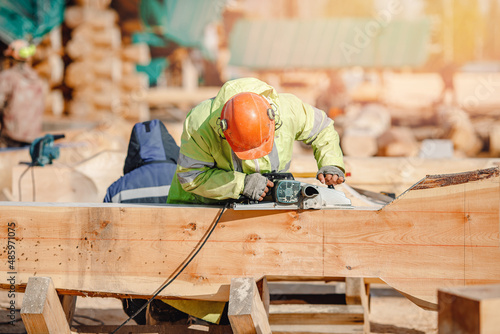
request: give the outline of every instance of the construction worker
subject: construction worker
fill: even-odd
[[[124,175],[108,187],[104,200],[105,203],[166,203],[171,182],[175,172],[179,151],[179,147],[162,122],[156,119],[149,121],[135,124],[131,134],[123,171]],[[157,309],[156,305],[160,303],[163,318],[167,318],[171,321],[177,321],[181,319],[188,319],[188,315],[155,299],[149,309]],[[124,312],[130,316],[142,307],[148,301],[143,299],[122,299]],[[146,324],[146,310],[133,319],[140,325]],[[153,312],[155,317],[160,312]]]
[[[179,148],[175,141],[161,121],[156,119],[149,121],[135,124],[131,134],[128,149],[123,171],[124,175],[108,187],[104,202],[123,203],[166,203],[172,179],[175,172],[179,152]]]
[[[8,47],[3,54],[10,59],[11,66],[0,73],[0,147],[19,147],[29,145],[33,140],[41,135],[42,129],[42,121],[45,105],[45,99],[43,83],[36,72],[30,67],[30,61],[35,52],[35,46],[23,40],[15,40]]]
[[[231,199],[237,199],[242,195],[254,200],[262,201],[274,184],[261,174],[268,172],[284,172],[289,169],[292,156],[293,141],[298,140],[312,146],[318,167],[317,178],[322,184],[333,185],[344,182],[344,168],[343,157],[339,144],[339,137],[333,126],[333,122],[324,112],[305,103],[292,94],[278,94],[273,87],[255,78],[242,78],[226,82],[222,87],[215,98],[204,101],[190,111],[185,121],[176,173],[172,183],[167,203],[193,203],[204,204],[219,203]]]

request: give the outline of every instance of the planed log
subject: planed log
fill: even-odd
[[[63,114],[64,110],[65,103],[63,94],[61,90],[52,90],[52,91],[48,93],[46,100],[46,112],[51,114],[57,117],[59,117]]]
[[[391,127],[391,116],[385,107],[377,104],[369,104],[357,109],[351,109],[348,113],[345,122],[345,126],[341,141],[341,147],[346,156],[365,157],[374,156],[378,151],[378,146],[377,139]]]
[[[87,7],[89,8],[104,9],[109,7],[111,3],[111,0],[76,0],[77,3],[81,6]]]
[[[68,65],[66,72],[66,82],[70,87],[75,88],[79,87],[100,85],[103,78],[112,82],[117,82],[121,80],[122,71],[121,68],[121,61],[117,58],[107,58],[100,61],[93,62],[89,61],[75,61]]]
[[[398,156],[402,157],[407,156],[416,156],[419,151],[419,146],[413,133],[408,127],[392,127],[377,138],[378,154],[380,156],[392,156],[390,157]]]
[[[498,122],[497,122],[490,128],[489,141],[490,152],[491,156],[497,157],[500,156],[500,123]]]
[[[265,276],[354,277],[380,278],[421,307],[437,309],[437,288],[483,284],[500,284],[500,236],[499,232],[500,172],[498,168],[471,172],[426,177],[392,202],[381,209],[307,210],[226,210],[208,241],[186,269],[162,292],[161,296],[225,301],[229,300],[229,285],[232,278],[243,276],[257,278]],[[150,206],[99,204],[1,203],[0,227],[15,222],[17,261],[21,264],[16,283],[19,290],[35,272],[39,275],[50,275],[59,291],[71,294],[88,294],[92,296],[149,296],[186,260],[221,213],[219,207],[169,205],[163,206]],[[0,287],[9,289],[5,265],[0,267]],[[7,262],[7,253],[0,253],[0,261]]]
[[[87,63],[95,75],[99,77],[108,79],[114,82],[119,82],[122,78],[122,66],[121,59],[114,57],[109,57],[99,60],[101,61],[89,62]]]
[[[151,57],[149,48],[148,44],[144,43],[136,43],[125,46],[122,50],[121,53],[123,60],[127,61],[142,65],[147,65],[151,62]]]
[[[69,64],[66,69],[65,81],[68,86],[72,88],[78,88],[86,86],[90,84],[95,81],[95,77],[90,65],[86,62],[76,61]]]
[[[466,155],[472,157],[477,155],[481,150],[483,145],[472,124],[471,123],[469,115],[464,111],[458,108],[444,108],[439,111],[439,118],[441,121],[441,125],[446,131],[445,138],[453,141],[455,150],[463,152]]]
[[[84,23],[88,23],[96,28],[103,28],[115,25],[118,20],[118,15],[116,11],[109,9],[100,10],[93,8],[78,6],[71,6],[66,8],[64,15],[64,20],[66,24],[70,29],[74,29]]]
[[[61,56],[54,53],[49,55],[46,59],[41,62],[34,67],[38,74],[46,78],[52,86],[56,86],[62,83],[63,78],[64,74],[64,63]]]
[[[133,73],[123,76],[121,82],[122,88],[126,91],[132,92],[143,91],[144,95],[145,94],[147,93],[145,92],[149,87],[149,79],[146,73],[131,72]]]

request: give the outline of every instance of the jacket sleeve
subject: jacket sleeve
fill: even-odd
[[[290,115],[282,115],[286,118],[290,116],[292,117],[291,125],[295,134],[295,139],[312,146],[318,169],[324,166],[336,166],[345,172],[345,168],[343,160],[343,155],[340,146],[340,141],[338,133],[334,128],[334,121],[328,117],[325,112],[301,101],[299,98],[291,94],[280,94],[284,96],[280,99],[283,107],[288,103],[288,108],[281,108],[285,112],[290,111]]]
[[[191,118],[186,119],[183,135],[182,133],[180,152],[176,172],[177,177],[180,184],[184,190],[206,198],[220,200],[232,198],[237,199],[243,191],[245,174],[244,173],[233,171],[230,167],[232,162],[228,161],[226,166],[217,166],[214,157],[216,153],[221,153],[222,147],[217,134],[214,134],[210,127],[202,127],[198,128],[197,125],[190,125]],[[197,122],[194,118],[192,121]]]

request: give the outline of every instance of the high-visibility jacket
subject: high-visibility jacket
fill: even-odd
[[[333,126],[333,122],[323,111],[303,102],[293,94],[278,94],[273,87],[255,78],[243,78],[225,82],[215,98],[203,101],[189,112],[185,120],[176,172],[173,180],[167,203],[185,203],[212,204],[229,199],[238,199],[243,190],[245,176],[252,173],[285,172],[289,169],[292,157],[293,143],[296,139],[312,146],[318,168],[329,165],[336,166],[344,170],[343,156],[339,144],[339,137]],[[251,92],[259,94],[267,98],[277,113],[277,129],[275,133],[273,149],[269,154],[261,158],[252,160],[241,160],[235,155],[220,129],[220,114],[225,103],[235,95],[242,92]]]

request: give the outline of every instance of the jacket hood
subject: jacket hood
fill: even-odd
[[[177,164],[177,160],[179,155],[179,147],[164,125],[160,120],[155,119],[150,121],[135,124],[130,137],[127,156],[125,160],[124,169],[124,175],[143,165],[153,163],[166,163]]]
[[[265,97],[273,103],[276,104],[278,103],[278,95],[273,87],[264,82],[254,78],[240,78],[242,79],[237,79],[226,82],[221,88],[212,103],[212,112],[221,111],[225,103],[229,100],[235,95],[239,93],[246,92],[252,92],[261,95]]]

